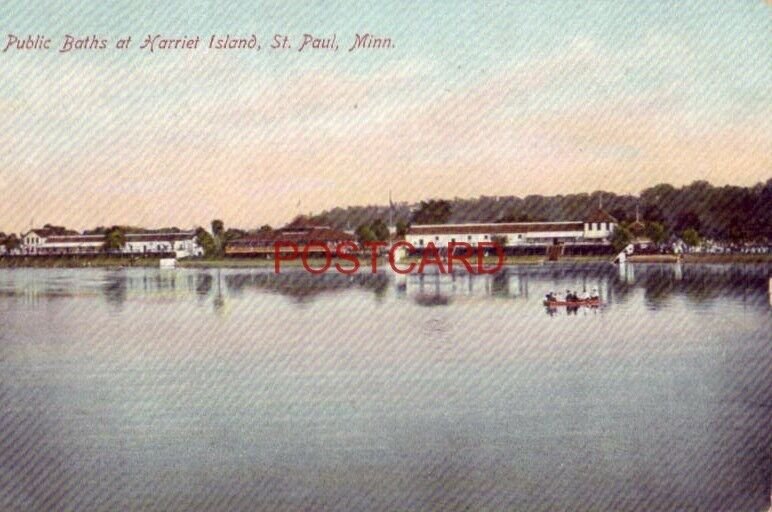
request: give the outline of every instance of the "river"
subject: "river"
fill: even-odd
[[[495,276],[309,275],[297,268],[275,276],[270,269],[30,269],[0,270],[0,510],[637,510],[768,510],[772,477],[772,320],[768,290],[769,266],[627,265],[621,268],[603,265],[508,268]],[[544,292],[598,288],[605,304],[600,309],[547,309],[541,304]]]

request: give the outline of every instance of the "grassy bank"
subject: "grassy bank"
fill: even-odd
[[[274,268],[274,260],[262,258],[225,258],[209,259],[204,258],[200,259],[188,259],[178,261],[177,266],[185,268]],[[282,260],[281,267],[297,267],[302,266],[302,262],[300,258],[293,260]],[[320,259],[319,261],[315,260],[308,262],[312,268],[321,268],[325,262]],[[341,262],[342,266],[347,263]],[[334,265],[335,261],[330,264]]]
[[[562,257],[557,261],[549,261],[545,256],[539,255],[532,255],[530,256],[509,256],[504,259],[503,265],[507,266],[524,265],[561,264],[600,263],[607,263],[611,262],[611,256],[606,255],[602,256],[566,256]],[[491,267],[497,264],[498,258],[494,256],[488,256],[483,259],[485,267]],[[404,260],[406,262],[420,262],[421,257],[411,257]],[[456,258],[453,265],[460,267],[464,265]],[[472,258],[468,261],[474,266],[477,262],[476,258]],[[443,257],[443,263],[445,262]]]
[[[546,259],[542,256],[520,256],[516,257],[507,257],[504,261],[504,265],[537,265],[542,264]],[[413,256],[400,260],[399,264],[404,265],[411,263],[419,264],[422,257],[414,256]],[[499,259],[495,257],[485,257],[483,260],[484,266],[487,268],[495,266]],[[463,268],[463,264],[457,257],[453,263],[454,268]],[[474,267],[477,263],[476,257],[469,258],[469,263]],[[445,266],[446,264],[446,259],[441,256],[441,260]],[[427,264],[428,268],[437,265]]]
[[[686,254],[683,258],[684,263],[725,263],[729,264],[734,263],[772,263],[772,254]]]
[[[679,256],[672,254],[634,254],[627,257],[626,261],[630,263],[675,263],[679,261]]]
[[[79,257],[75,256],[67,257],[37,257],[0,257],[0,268],[112,268],[135,267],[159,267],[159,258],[104,257]]]
[[[772,263],[772,254],[685,254],[680,257],[678,255],[670,254],[634,255],[628,257],[627,261],[633,263],[675,263],[679,261],[686,263],[709,263],[714,264],[753,263]]]

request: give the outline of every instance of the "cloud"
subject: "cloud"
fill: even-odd
[[[563,193],[604,189],[631,193],[661,181],[684,183],[696,179],[747,184],[770,176],[772,137],[770,106],[736,117],[723,115],[730,101],[715,108],[703,103],[680,67],[690,61],[693,50],[670,35],[651,32],[637,44],[610,48],[590,38],[575,38],[568,46],[504,64],[495,70],[450,78],[443,67],[408,58],[365,70],[318,62],[278,69],[242,57],[207,54],[195,58],[164,56],[137,61],[102,63],[75,58],[55,64],[61,73],[35,73],[25,61],[14,64],[22,71],[0,88],[0,194],[13,199],[0,206],[0,213],[12,222],[10,230],[26,226],[29,218],[83,227],[104,223],[190,226],[221,216],[230,225],[252,226],[289,220],[299,199],[305,211],[349,204],[385,203],[390,188],[400,200],[489,194]]]

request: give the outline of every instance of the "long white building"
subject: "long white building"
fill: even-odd
[[[110,254],[131,256],[154,255],[168,255],[173,254],[179,258],[203,255],[203,250],[198,243],[195,231],[180,232],[130,233],[125,234],[125,243],[121,249],[111,250]],[[104,253],[105,235],[53,234],[50,230],[42,229],[36,229],[24,234],[22,245],[22,254],[33,255],[63,256],[68,255],[91,255]]]
[[[406,235],[406,240],[418,249],[425,247],[431,242],[438,248],[446,248],[450,242],[458,243],[465,242],[474,245],[482,242],[503,241],[505,247],[530,246],[545,246],[561,244],[579,245],[583,244],[604,245],[610,243],[610,239],[618,224],[617,220],[602,210],[598,210],[583,221],[539,222],[444,224],[432,225],[412,225]]]

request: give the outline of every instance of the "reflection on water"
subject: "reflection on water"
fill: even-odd
[[[33,271],[6,271],[0,275],[0,298],[21,298],[30,305],[43,300],[53,300],[101,293],[108,303],[120,305],[132,297],[138,300],[157,299],[179,299],[192,294],[224,304],[230,297],[241,297],[245,293],[266,293],[282,295],[299,304],[312,301],[320,296],[356,290],[371,291],[376,298],[383,298],[390,289],[398,297],[410,297],[416,304],[449,305],[454,296],[541,301],[547,291],[587,291],[596,288],[605,303],[624,302],[628,295],[642,289],[647,307],[657,308],[674,297],[684,297],[697,304],[730,296],[745,301],[768,299],[765,293],[769,270],[762,266],[722,265],[627,265],[549,266],[533,268],[507,268],[493,275],[476,275],[460,272],[449,275],[434,273],[407,276],[382,273],[348,276],[332,273],[316,276],[300,271],[286,271],[277,275],[267,270],[168,270],[142,269],[96,270],[85,276],[88,270]]]
[[[269,270],[46,269],[0,271],[0,509],[73,510],[438,509],[766,510],[769,506],[772,434],[769,268],[758,266],[629,265],[508,268],[496,275],[310,275],[302,271],[274,274]],[[544,308],[544,292],[599,289],[604,305],[600,308]]]

